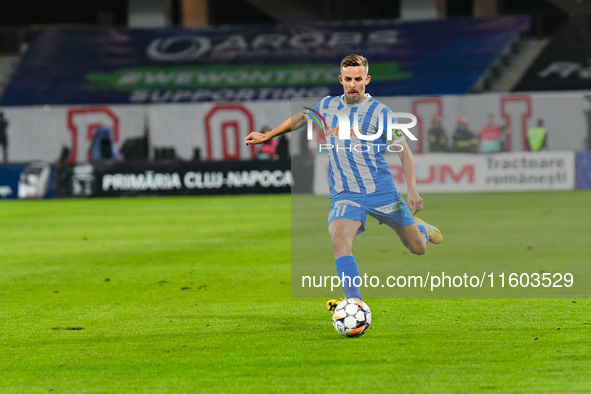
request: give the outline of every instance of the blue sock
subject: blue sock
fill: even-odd
[[[427,227],[422,224],[418,225],[419,230],[425,234],[427,242],[427,245],[429,242],[429,238],[428,233],[426,228]]]
[[[336,266],[339,278],[342,280],[344,275],[345,278],[342,284],[345,294],[347,298],[356,298],[361,300],[360,289],[354,285],[354,278],[360,276],[357,264],[355,258],[352,256],[343,256],[336,259]],[[360,284],[360,279],[357,279],[355,282]]]

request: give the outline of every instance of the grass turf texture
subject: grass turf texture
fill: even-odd
[[[108,199],[2,202],[0,213],[0,393],[266,392],[394,392],[399,393],[548,392],[591,392],[591,319],[589,299],[367,299],[375,319],[371,330],[359,339],[347,339],[335,333],[322,299],[290,299],[290,199],[288,195],[237,197]],[[503,230],[502,216],[531,223],[521,243],[534,247],[522,258],[539,259],[556,257],[537,253],[549,241],[548,228],[540,225],[540,217],[560,230],[551,233],[551,242],[569,251],[568,259],[590,256],[587,239],[589,191],[547,193],[427,195],[425,217],[445,230],[446,241],[438,248],[461,259],[487,259],[482,249],[490,246],[482,234],[492,222],[494,231]],[[495,234],[499,243],[515,244],[515,232]],[[367,235],[386,236],[391,230],[372,225]],[[405,256],[398,240],[390,243],[393,256]],[[320,207],[327,205],[325,196],[309,200]],[[325,228],[320,228],[317,237],[328,242]]]

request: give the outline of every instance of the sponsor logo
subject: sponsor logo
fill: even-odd
[[[333,205],[336,207],[340,207],[344,205],[348,205],[353,206],[359,208],[361,207],[361,205],[352,201],[348,200],[340,200],[342,201],[338,201]]]
[[[163,90],[159,89],[140,89],[132,91],[129,97],[129,101],[135,103],[140,103],[149,102],[153,103],[176,102],[202,102],[211,101],[218,102],[239,101],[262,100],[282,100],[294,97],[312,97],[325,96],[330,93],[330,88],[325,86],[317,86],[309,88],[292,87],[280,88],[267,87],[261,88],[248,88],[232,89],[228,88],[218,89],[182,89],[178,90],[172,89]]]
[[[222,37],[212,37],[201,35],[192,35],[168,37],[159,37],[151,41],[146,48],[146,53],[149,58],[157,61],[170,63],[190,61],[207,57],[218,59],[232,59],[238,57],[249,57],[274,56],[280,57],[291,56],[301,56],[310,52],[323,54],[324,50],[330,53],[336,49],[364,47],[363,54],[382,51],[384,46],[395,44],[398,40],[398,30],[375,30],[368,32],[334,32],[329,35],[319,31],[308,31],[290,35],[277,33],[269,34],[259,34],[253,37],[246,34],[223,35]]]
[[[178,173],[156,173],[152,171],[146,171],[145,173],[135,174],[107,174],[102,177],[102,187],[103,191],[114,190],[131,190],[135,191],[152,190],[169,190],[182,188],[180,177]]]
[[[73,170],[72,183],[72,190],[73,196],[78,197],[91,196],[93,192],[95,178],[93,165],[88,164],[74,166]]]
[[[292,176],[290,171],[283,171],[279,170],[271,171],[266,170],[262,171],[253,170],[251,171],[230,171],[225,175],[221,172],[187,172],[183,179],[185,187],[192,189],[205,189],[220,188],[225,185],[229,188],[253,187],[259,185],[264,188],[273,187],[277,188],[280,187],[291,186],[293,182]]]
[[[376,211],[386,214],[387,214],[400,210],[402,207],[402,203],[398,201],[381,207],[376,208]]]
[[[591,79],[591,58],[585,65],[581,62],[567,61],[561,61],[549,63],[546,67],[537,74],[538,78],[545,79],[552,77],[554,75],[561,79],[565,79],[573,77],[583,80]]]
[[[133,173],[127,173],[105,174],[102,179],[102,191],[126,191],[163,190],[181,189],[184,187],[188,189],[218,189],[223,187],[234,188],[254,187],[258,185],[264,188],[292,186],[293,180],[291,172],[278,170],[272,171],[254,171],[231,171],[226,174],[220,171],[204,172],[187,171],[182,177],[178,172],[168,173],[158,173],[151,171],[137,174]]]
[[[468,164],[457,170],[449,164],[437,164],[427,166],[428,171],[428,175],[424,176],[424,171],[421,171],[422,174],[417,174],[416,180],[417,184],[433,184],[437,183],[441,184],[462,183],[462,182],[472,184],[475,182],[475,164]],[[391,165],[389,167],[392,173],[395,182],[401,184],[405,182],[404,173],[403,169],[401,165]]]

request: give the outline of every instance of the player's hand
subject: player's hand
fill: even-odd
[[[423,209],[423,200],[420,196],[416,190],[409,190],[407,194],[407,199],[408,205],[413,215],[416,215],[419,211]]]
[[[261,133],[256,132],[252,132],[246,137],[245,142],[246,145],[256,144],[260,144],[266,141],[265,135]]]

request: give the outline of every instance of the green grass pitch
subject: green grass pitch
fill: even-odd
[[[591,393],[591,303],[589,299],[560,298],[534,299],[366,299],[374,315],[373,327],[362,338],[348,339],[337,334],[324,307],[325,299],[291,299],[290,293],[290,196],[250,196],[238,197],[99,199],[1,202],[0,207],[0,393],[256,393],[267,392],[304,393],[363,392],[398,393]],[[561,248],[567,258],[590,258],[589,231],[591,191],[542,193],[425,195],[425,219],[432,220],[446,232],[443,245],[429,246],[428,259],[470,258],[486,262],[491,236],[523,259],[560,258],[544,250],[549,242]],[[405,254],[399,241],[391,241],[392,258],[419,259]],[[364,237],[393,237],[391,230],[374,226]],[[325,207],[328,197],[314,197],[309,203]],[[318,228],[317,238],[329,246],[325,228]],[[520,233],[510,233],[513,226],[522,226]]]

